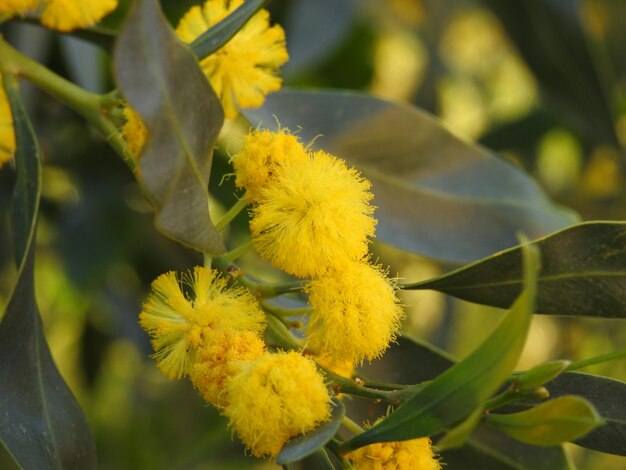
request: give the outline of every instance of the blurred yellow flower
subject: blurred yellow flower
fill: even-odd
[[[319,357],[315,357],[315,361],[321,366],[343,377],[351,378],[354,373],[355,368],[353,362],[348,360],[338,360],[335,358],[326,354],[322,353]]]
[[[404,470],[408,469],[421,470],[441,470],[441,464],[434,454],[432,448],[430,438],[419,438],[406,441],[377,443],[369,445],[347,454],[347,456],[353,464],[356,470]]]
[[[226,391],[226,387],[231,378],[237,374],[245,362],[253,361],[261,357],[265,350],[265,344],[256,332],[228,329],[224,330],[212,331],[204,336],[202,344],[198,349],[189,372],[191,381],[204,397],[207,402],[222,408],[228,404],[228,395]]]
[[[15,136],[11,110],[3,85],[2,76],[0,73],[0,168],[9,161],[11,160],[16,148]]]
[[[126,121],[122,129],[122,134],[126,141],[132,157],[136,160],[138,159],[145,143],[147,136],[147,130],[143,122],[140,117],[130,106],[126,104],[123,109],[123,113]]]
[[[284,30],[279,25],[269,26],[269,12],[260,9],[232,39],[216,52],[201,60],[200,65],[222,103],[227,120],[237,116],[239,108],[252,108],[261,106],[267,94],[280,89],[281,79],[276,76],[278,68],[288,60]],[[243,0],[207,0],[202,7],[194,5],[181,19],[176,29],[178,36],[188,44],[242,5]]]
[[[374,208],[369,203],[373,196],[369,190],[371,185],[353,168],[348,168],[344,162],[322,151],[317,151],[310,158],[277,168],[270,184],[260,190],[260,203],[253,208],[253,218],[250,223],[254,247],[262,257],[284,271],[302,278],[321,276],[330,269],[339,270],[346,263],[363,258],[368,250],[368,237],[374,235],[376,220],[373,216]]]
[[[312,280],[306,287],[312,309],[309,323],[306,330],[309,346],[314,351],[321,351],[329,358],[336,361],[349,361],[353,363],[361,363],[364,359],[371,360],[380,356],[394,338],[403,315],[393,284],[379,267],[370,265],[364,262],[354,262],[345,266],[343,270],[330,273],[318,279]]]
[[[274,132],[263,130],[259,130],[249,133],[244,137],[241,151],[233,157],[232,161],[236,175],[236,187],[246,189],[246,201],[251,202],[258,202],[260,198],[260,190],[269,184],[270,179],[276,172],[278,168],[284,165],[296,164],[308,158],[306,149],[295,135],[290,134],[285,130]]]
[[[40,19],[43,24],[52,29],[68,32],[76,29],[89,27],[97,23],[105,16],[117,8],[118,0],[45,0],[41,2],[43,6]]]
[[[180,378],[188,374],[190,365],[197,350],[203,343],[204,336],[215,330],[228,329],[247,330],[261,334],[265,327],[265,317],[253,295],[242,287],[229,287],[227,282],[217,271],[202,267],[196,267],[191,276],[183,277],[182,283],[187,284],[195,295],[193,299],[186,297],[181,288],[181,283],[174,272],[169,272],[158,277],[152,284],[153,291],[144,304],[139,319],[141,326],[150,334],[155,352],[154,356],[160,369],[169,378]]]
[[[0,14],[18,14],[23,16],[27,13],[36,9],[42,0],[0,0]]]
[[[287,441],[297,435],[310,431],[330,417],[330,397],[323,378],[317,370],[314,361],[294,352],[266,353],[256,361],[243,365],[241,372],[231,379],[228,385],[229,404],[224,411],[232,427],[250,450],[253,455],[258,457],[267,456],[275,457]]]

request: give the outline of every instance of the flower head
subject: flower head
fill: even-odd
[[[138,158],[145,143],[147,136],[147,130],[141,118],[130,106],[126,104],[123,109],[123,113],[126,121],[122,129],[123,136],[127,142],[132,157],[136,159]]]
[[[279,25],[269,26],[269,12],[260,9],[232,39],[216,52],[201,60],[200,65],[222,103],[226,118],[231,119],[238,115],[238,108],[260,107],[268,93],[280,89],[281,79],[276,76],[277,69],[288,60],[285,42],[285,33]],[[198,6],[193,7],[183,16],[175,31],[183,41],[190,43],[242,5],[243,0],[207,0],[202,7]]]
[[[426,470],[441,470],[441,464],[433,452],[430,439],[426,437],[406,441],[377,443],[366,446],[349,453],[347,456],[352,462],[356,470],[403,470],[407,469]]]
[[[175,272],[169,272],[158,277],[152,284],[153,291],[146,301],[140,314],[140,324],[151,336],[157,364],[168,378],[179,378],[188,374],[190,362],[198,349],[203,343],[204,337],[212,331],[225,329],[246,330],[258,333],[262,332],[265,326],[265,318],[256,300],[246,289],[238,287],[229,287],[226,280],[213,270],[197,266],[189,278],[184,279],[194,293],[196,298],[186,298]]]
[[[12,158],[16,148],[15,136],[11,109],[2,82],[2,76],[0,73],[0,168]]]
[[[0,3],[0,14],[18,14],[23,16],[27,13],[36,9],[42,0],[2,0]]]
[[[368,249],[368,237],[374,234],[376,221],[373,216],[374,208],[369,202],[372,198],[369,182],[360,176],[356,169],[347,167],[344,162],[322,151],[317,151],[309,158],[293,164],[286,164],[277,169],[269,184],[260,191],[260,202],[253,210],[253,218],[250,223],[254,246],[261,256],[286,272],[302,278],[320,276],[332,269],[340,270],[345,263],[364,258]]]
[[[116,9],[118,0],[45,0],[40,2],[43,6],[40,19],[43,24],[50,28],[61,31],[71,31],[75,29],[88,27],[98,23],[104,16]]]
[[[228,383],[240,370],[245,363],[256,360],[262,356],[265,350],[265,345],[256,332],[226,329],[213,331],[204,335],[202,344],[198,349],[189,372],[192,383],[201,393],[206,401],[216,406],[223,407],[228,404],[228,396],[226,389]]]
[[[262,188],[266,187],[279,168],[285,165],[299,164],[308,158],[306,150],[296,136],[284,130],[273,132],[266,130],[258,130],[248,134],[244,137],[241,151],[233,157],[232,161],[236,174],[236,186],[246,190],[246,199],[250,202],[258,202],[260,198],[260,192]]]
[[[310,348],[315,351],[322,351],[331,358],[359,363],[365,359],[371,360],[380,356],[394,338],[403,314],[392,283],[380,268],[363,262],[354,262],[345,266],[342,271],[330,273],[326,276],[311,281],[306,288],[312,309],[310,320],[306,330]]]
[[[229,403],[224,411],[232,427],[255,456],[276,456],[287,441],[296,435],[308,432],[330,417],[330,397],[322,376],[318,372],[313,361],[295,352],[266,353],[256,361],[244,365],[240,373],[231,379],[228,385]]]

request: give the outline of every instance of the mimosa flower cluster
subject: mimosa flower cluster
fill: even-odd
[[[39,15],[40,22],[45,26],[60,31],[66,32],[95,25],[105,16],[117,8],[118,0],[1,0],[0,5],[0,15],[19,15],[24,16],[28,14]]]
[[[261,9],[223,46],[219,50],[200,61],[201,68],[219,98],[224,110],[226,119],[234,119],[239,113],[240,109],[261,107],[267,94],[280,89],[283,80],[278,76],[278,70],[288,59],[284,30],[278,25],[270,26],[268,11]],[[208,0],[201,6],[195,6],[186,12],[176,28],[176,33],[181,40],[189,44],[243,5],[243,0]],[[124,114],[126,120],[122,133],[128,143],[131,156],[138,157],[145,142],[147,134],[145,127],[139,116],[129,107],[125,105]]]
[[[368,239],[374,235],[376,222],[369,183],[356,169],[348,167],[345,162],[323,151],[310,151],[295,136],[284,130],[274,132],[259,130],[244,137],[242,151],[233,157],[237,186],[246,190],[245,197],[252,205],[250,228],[254,246],[260,255],[277,267],[297,277],[310,280],[305,287],[313,311],[305,332],[309,348],[329,361],[356,364],[379,357],[394,338],[402,317],[402,312],[395,293],[395,287],[382,268],[368,262]]]
[[[2,75],[0,73],[0,168],[9,161],[11,160],[16,149],[15,133],[13,127],[13,122],[11,109],[3,85]]]
[[[217,271],[197,266],[193,272],[180,278],[173,271],[162,275],[152,283],[152,292],[146,301],[140,314],[140,325],[150,334],[158,367],[170,379],[188,377],[206,400],[218,408],[229,418],[231,426],[255,456],[276,456],[285,443],[296,435],[310,431],[330,416],[330,396],[323,379],[312,360],[296,352],[268,352],[262,337],[266,324],[265,316],[253,295],[244,288],[230,285]]]

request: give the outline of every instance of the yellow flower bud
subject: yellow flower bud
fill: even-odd
[[[89,27],[97,23],[105,16],[116,8],[118,3],[117,0],[48,0],[40,2],[43,6],[40,17],[42,24],[52,29],[66,32],[76,29]]]
[[[2,76],[0,73],[0,168],[12,158],[16,148],[16,144],[11,109],[3,85]]]
[[[420,438],[406,441],[377,443],[366,446],[350,453],[347,456],[352,462],[356,470],[405,470],[409,469],[420,470],[441,470],[441,464],[434,454],[431,446],[431,442],[429,438]]]
[[[131,153],[131,157],[136,160],[138,159],[145,143],[147,136],[147,130],[140,116],[129,106],[125,105],[123,109],[123,113],[126,121],[122,129],[122,134],[128,144],[128,147]]]

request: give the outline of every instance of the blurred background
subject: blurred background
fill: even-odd
[[[273,20],[285,27],[291,60],[283,69],[284,86],[347,88],[414,104],[438,116],[455,135],[485,145],[531,174],[553,199],[578,212],[584,220],[626,220],[625,168],[626,120],[626,3],[609,0],[521,0],[513,3],[492,0],[272,0],[269,6]],[[125,165],[78,115],[34,88],[25,85],[23,93],[44,154],[43,195],[37,244],[37,295],[51,349],[60,371],[84,409],[96,439],[100,469],[152,469],[273,468],[277,466],[246,457],[242,448],[226,428],[226,421],[204,402],[187,381],[170,382],[155,368],[148,339],[138,326],[137,316],[152,280],[167,270],[185,270],[202,262],[201,257],[155,232],[150,209]],[[407,309],[406,331],[462,358],[491,332],[501,311],[460,301],[432,292],[403,293]],[[50,32],[36,25],[13,22],[1,26],[12,45],[93,92],[112,90],[109,51],[83,40]],[[610,351],[626,344],[626,324],[617,320],[535,316],[520,369],[551,358],[581,359]],[[15,279],[8,210],[15,172],[10,166],[0,171],[0,300],[4,306]],[[454,267],[375,243],[373,251],[401,277],[413,281],[433,277]],[[225,149],[214,160],[211,185],[217,213],[235,202],[233,181],[221,177],[231,171]],[[580,469],[626,468],[626,459],[602,454],[571,445],[567,447]],[[162,0],[163,6],[174,26],[188,7],[199,2]],[[626,381],[626,361],[586,369]],[[232,226],[231,243],[246,237],[245,213]],[[259,273],[266,268],[252,254],[241,260],[249,271]],[[117,26],[127,2],[104,23]],[[11,461],[0,449],[0,468],[13,468]],[[225,137],[222,149],[231,148]]]

